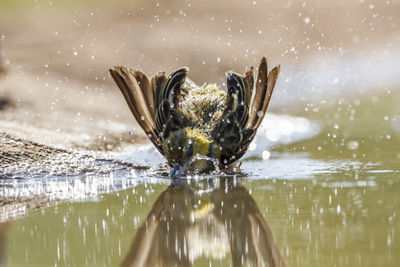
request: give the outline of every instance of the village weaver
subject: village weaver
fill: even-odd
[[[160,72],[151,80],[142,72],[119,66],[109,70],[111,75],[125,98],[132,113],[139,124],[160,153],[166,157],[168,164],[172,167],[171,176],[189,173],[206,173],[217,169],[224,170],[244,155],[255,135],[265,115],[281,66],[274,67],[268,74],[267,62],[264,56],[259,66],[257,79],[255,82],[253,74],[254,69],[252,66],[243,76],[234,72],[227,72],[227,90],[222,89],[215,84],[210,84],[198,86],[187,77],[188,67],[183,67],[166,76],[164,72]]]

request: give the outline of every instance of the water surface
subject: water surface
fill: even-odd
[[[282,179],[253,179],[249,177],[214,177],[210,179],[143,183],[129,189],[88,199],[83,202],[66,203],[40,211],[8,225],[5,254],[7,266],[115,266],[120,264],[136,266],[141,262],[151,266],[155,263],[169,263],[164,266],[188,266],[239,266],[242,261],[250,265],[261,262],[287,263],[292,266],[398,266],[400,262],[398,254],[400,247],[398,240],[400,233],[399,214],[400,210],[399,181],[400,171],[355,168],[340,169],[335,173],[318,174],[297,179],[293,176]]]

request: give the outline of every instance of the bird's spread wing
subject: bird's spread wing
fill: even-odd
[[[272,93],[276,83],[280,70],[280,66],[275,67],[268,73],[267,61],[265,57],[263,57],[260,64],[258,72],[255,95],[250,104],[251,110],[249,119],[246,128],[250,129],[257,130],[263,119],[266,113]]]
[[[255,92],[253,96],[254,79],[253,74],[253,67],[243,76],[230,71],[227,75],[227,82],[228,92],[226,108],[224,117],[215,128],[212,134],[214,139],[219,143],[222,149],[221,163],[228,165],[243,156],[254,137],[266,113],[271,96],[279,73],[280,67],[278,66],[268,73],[267,62],[265,57],[263,57],[260,64],[255,88]]]
[[[227,72],[227,97],[222,118],[211,133],[213,139],[220,145],[222,152],[220,160],[223,165],[228,165],[241,157],[245,153],[264,117],[281,67],[277,66],[268,73],[267,62],[264,56],[259,67],[256,83],[254,82],[253,67],[243,76],[233,72]],[[190,121],[180,112],[179,101],[182,97],[181,86],[185,81],[189,68],[183,67],[173,72],[167,77],[162,71],[151,80],[143,73],[122,67],[116,67],[109,71],[125,98],[131,111],[139,124],[161,154],[165,154],[161,143],[168,137],[171,132],[191,125]]]
[[[136,120],[156,147],[161,154],[164,154],[163,151],[160,138],[160,133],[156,127],[154,118],[156,105],[154,95],[162,85],[166,77],[162,73],[156,76],[152,81],[144,74],[138,71],[133,71],[125,67],[118,66],[113,69],[110,69],[110,74],[120,89],[128,105]]]
[[[134,71],[125,67],[118,66],[110,70],[111,75],[121,91],[132,113],[139,124],[160,153],[164,155],[162,141],[167,138],[170,132],[181,128],[188,124],[187,120],[178,109],[178,103],[181,96],[180,91],[181,86],[185,81],[188,70],[185,66],[173,72],[167,77],[164,72],[160,72],[151,80],[144,74],[139,71]]]
[[[168,138],[170,132],[178,130],[189,125],[188,119],[180,112],[179,107],[179,101],[181,97],[181,87],[185,80],[189,68],[183,67],[171,73],[162,85],[160,89],[156,91],[155,100],[156,105],[155,124],[157,131],[161,133],[160,136],[162,140]]]

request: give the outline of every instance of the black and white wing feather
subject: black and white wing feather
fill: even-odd
[[[222,149],[221,164],[228,165],[243,156],[254,137],[266,113],[271,96],[279,74],[280,66],[275,67],[272,71],[268,73],[267,62],[265,57],[263,57],[260,64],[255,88],[255,92],[253,96],[254,79],[253,74],[253,67],[243,76],[233,72],[227,73],[227,103],[224,117],[216,127],[213,132],[213,136],[220,145]]]

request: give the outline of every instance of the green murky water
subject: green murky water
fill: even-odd
[[[398,123],[398,110],[394,96],[385,96],[366,98],[317,107],[318,111],[299,115],[310,117],[322,125],[320,133],[313,139],[276,147],[269,160],[244,161],[242,168],[245,176],[229,177],[213,177],[175,181],[165,178],[141,179],[139,184],[131,184],[125,189],[47,208],[3,226],[2,257],[7,266],[135,266],[247,266],[284,266],[285,262],[290,266],[400,266],[400,179]]]
[[[155,263],[166,266],[216,266],[241,266],[242,261],[251,264],[262,262],[286,262],[291,266],[398,266],[400,262],[399,252],[400,218],[400,187],[399,172],[355,169],[342,173],[318,175],[309,179],[287,179],[255,180],[244,178],[231,178],[204,180],[200,182],[183,182],[179,185],[144,184],[117,193],[101,195],[96,201],[67,203],[37,212],[10,225],[7,234],[5,255],[8,266],[114,266],[123,263],[127,266],[139,266],[141,262],[153,267]]]

